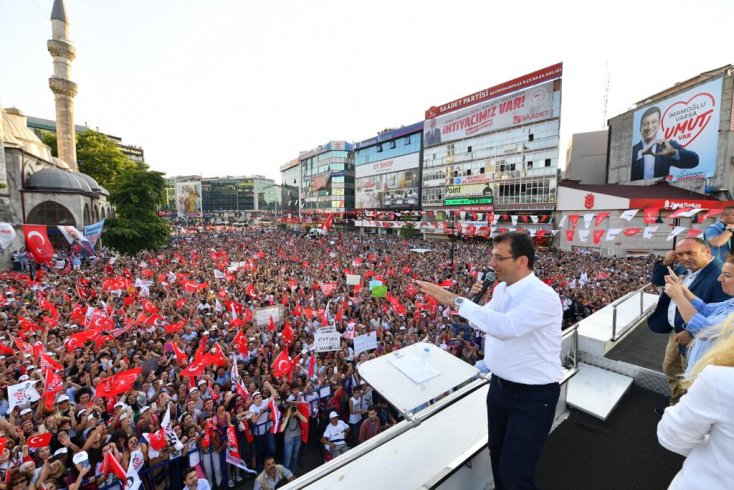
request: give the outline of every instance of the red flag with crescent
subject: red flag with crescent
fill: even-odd
[[[290,357],[287,354],[285,349],[283,349],[274,361],[272,365],[273,374],[277,379],[283,376],[287,376],[292,369],[292,365]]]
[[[38,263],[47,264],[51,264],[53,258],[54,250],[53,246],[48,238],[46,225],[29,225],[23,224],[22,229],[24,234],[26,246],[34,259]]]
[[[33,435],[27,439],[27,444],[29,448],[41,448],[49,446],[50,442],[52,438],[52,434],[49,432],[45,432],[47,433]]]

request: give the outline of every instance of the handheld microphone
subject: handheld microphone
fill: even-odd
[[[490,286],[494,283],[496,279],[496,275],[495,271],[490,269],[486,272],[484,276],[482,289],[472,298],[472,302],[478,303],[481,299],[486,293]]]

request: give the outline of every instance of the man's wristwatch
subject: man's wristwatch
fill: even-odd
[[[466,298],[460,297],[456,297],[454,301],[455,307],[458,311]]]

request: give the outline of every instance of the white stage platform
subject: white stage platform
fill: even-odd
[[[579,363],[579,372],[567,383],[566,404],[602,420],[606,420],[609,415],[633,383],[633,378],[602,369],[585,363]]]
[[[613,331],[614,307],[609,305],[579,322],[578,332],[579,336],[579,350],[598,356],[602,356],[614,346]],[[616,306],[616,340],[621,339],[629,331],[631,327],[638,323],[644,313],[657,304],[658,294],[642,293],[642,315],[640,309],[640,295],[636,294]]]

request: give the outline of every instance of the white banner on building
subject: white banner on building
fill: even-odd
[[[464,109],[424,121],[424,142],[427,147],[490,132],[522,125],[544,120],[552,117],[553,95],[553,81],[551,81],[477,104]]]

